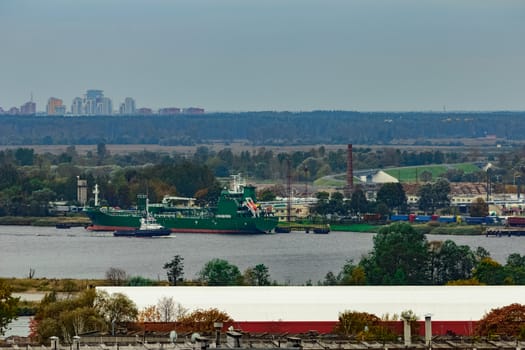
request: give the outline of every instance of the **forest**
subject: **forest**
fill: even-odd
[[[0,145],[48,145],[95,144],[99,143],[120,144],[193,145],[218,141],[229,142],[241,140],[251,145],[290,145],[351,144],[371,145],[402,144],[461,146],[464,142],[460,139],[495,138],[509,144],[524,139],[525,126],[522,122],[525,112],[365,112],[339,111],[285,112],[264,111],[260,112],[226,113],[210,113],[202,115],[96,116],[83,117],[33,116],[0,116]]]

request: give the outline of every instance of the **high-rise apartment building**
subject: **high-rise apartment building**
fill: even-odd
[[[86,99],[91,100],[96,100],[102,98],[103,98],[103,90],[97,90],[91,89],[86,91],[86,96],[85,94]]]
[[[136,113],[136,108],[134,99],[130,97],[126,97],[123,103],[122,102],[119,108],[119,113],[123,115],[132,115]]]
[[[36,114],[36,103],[32,101],[28,101],[20,107],[20,114],[25,115],[32,115]]]
[[[135,101],[134,99],[130,97],[126,97],[124,102],[125,106],[125,110],[126,114],[135,114],[136,110]]]
[[[64,114],[63,109],[63,101],[60,99],[53,97],[52,97],[48,99],[48,101],[46,109],[47,115],[62,115]]]
[[[83,108],[83,102],[82,98],[78,97],[75,97],[73,100],[71,107],[71,114],[74,115],[81,115],[85,114]]]
[[[72,115],[111,115],[113,111],[113,107],[111,99],[103,96],[103,90],[88,90],[83,98],[77,97],[73,99],[71,110]]]
[[[94,114],[101,115],[111,115],[112,113],[112,102],[110,98],[106,97],[102,97],[96,100],[96,113]]]

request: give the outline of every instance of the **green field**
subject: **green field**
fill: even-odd
[[[412,182],[421,181],[421,175],[426,172],[430,173],[433,181],[445,173],[450,169],[454,169],[461,170],[465,173],[469,173],[476,172],[481,169],[475,165],[471,163],[458,163],[460,164],[444,165],[433,165],[412,167],[396,168],[389,169],[385,170],[386,173],[396,178],[401,182]]]
[[[433,165],[393,168],[385,169],[384,172],[396,178],[401,182],[416,182],[416,176],[418,181],[422,181],[421,175],[425,172],[429,172],[432,176],[432,180],[435,180],[450,169],[462,170],[466,174],[472,173],[480,171],[480,168],[474,164],[470,163],[457,163],[459,164],[441,165]],[[346,183],[346,174],[340,174],[329,177],[328,175],[314,181],[314,186],[321,187],[343,187]]]

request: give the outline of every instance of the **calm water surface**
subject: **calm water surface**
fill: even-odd
[[[152,238],[135,238],[113,237],[111,233],[97,233],[88,231],[83,228],[59,229],[52,227],[0,226],[0,277],[27,277],[30,268],[35,269],[35,277],[60,278],[104,278],[106,270],[111,267],[123,268],[130,276],[141,276],[153,279],[167,279],[162,266],[177,254],[184,258],[184,278],[194,279],[205,263],[214,258],[222,258],[238,266],[241,271],[260,263],[267,265],[272,278],[280,283],[303,284],[309,280],[316,282],[323,279],[328,271],[339,272],[346,259],[357,261],[373,247],[373,233],[333,232],[327,235],[309,234],[300,231],[287,234],[253,235],[180,234],[175,236]],[[525,237],[446,236],[430,235],[427,240],[441,240],[452,239],[458,244],[465,244],[474,248],[481,246],[488,250],[493,258],[503,264],[510,253],[525,253]]]

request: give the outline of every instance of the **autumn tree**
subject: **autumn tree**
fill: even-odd
[[[134,302],[125,295],[121,293],[110,294],[104,291],[97,292],[95,303],[95,307],[99,314],[103,316],[107,324],[107,326],[111,328],[113,335],[115,330],[115,325],[122,322],[133,321],[137,318],[138,310]]]
[[[195,332],[210,333],[214,331],[214,322],[231,322],[233,321],[229,315],[225,312],[214,308],[209,309],[198,309],[181,317],[177,321],[178,329],[184,332]]]
[[[43,298],[30,326],[31,330],[31,337],[36,339],[40,342],[46,341],[52,336],[58,336],[63,340],[67,342],[71,342],[73,336],[92,331],[103,331],[107,329],[103,318],[94,307],[94,301],[96,297],[96,291],[92,288],[79,293],[76,297],[61,300],[56,297],[56,293],[49,293]]]
[[[0,281],[0,335],[4,335],[8,324],[13,320],[17,318],[17,315],[19,298],[13,297],[11,289],[6,283]]]
[[[157,308],[156,305],[149,305],[140,310],[137,315],[137,321],[140,322],[161,322],[161,317],[160,313]]]
[[[348,337],[351,336],[361,340],[368,340],[372,339],[389,340],[393,339],[395,336],[392,331],[384,327],[380,323],[380,318],[374,315],[364,312],[350,311],[346,311],[339,314],[338,321],[334,328],[334,333]]]
[[[479,335],[484,336],[489,336],[499,334],[504,334],[508,336],[518,336],[522,339],[525,335],[525,326],[524,322],[525,318],[525,305],[516,303],[510,305],[493,309],[482,318],[477,325],[475,332]]]

